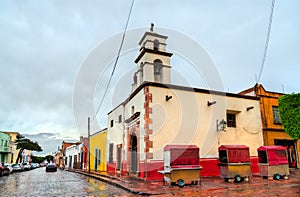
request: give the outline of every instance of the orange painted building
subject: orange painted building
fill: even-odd
[[[282,93],[280,93],[268,91],[267,92],[261,84],[256,84],[255,86],[239,93],[243,95],[247,95],[256,96],[260,98],[260,105],[262,122],[263,130],[263,135],[264,145],[280,145],[284,146],[288,148],[288,152],[289,162],[290,167],[296,167],[296,163],[297,155],[296,150],[300,155],[300,140],[298,140],[297,146],[296,146],[295,142],[288,134],[284,132],[280,118],[278,108],[278,97],[285,95]],[[295,147],[299,148],[297,151]],[[299,163],[299,157],[298,160]]]

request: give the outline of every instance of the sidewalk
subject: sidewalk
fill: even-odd
[[[187,185],[183,187],[163,185],[162,181],[155,182],[153,181],[144,181],[140,179],[128,176],[117,177],[106,173],[94,172],[89,173],[84,171],[72,169],[73,170],[67,170],[86,175],[116,186],[135,194],[142,195],[175,196],[182,195],[191,197],[192,196],[225,196],[231,196],[237,194],[240,196],[300,196],[300,169],[291,169],[289,179],[287,180],[282,179],[277,181],[273,180],[267,180],[257,176],[253,176],[249,182],[233,183],[228,183],[219,177],[201,177],[201,185]]]

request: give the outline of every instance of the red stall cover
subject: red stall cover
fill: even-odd
[[[194,165],[199,166],[199,148],[195,145],[168,145],[164,147],[164,151],[170,151],[171,157],[171,168],[172,166],[185,165]]]
[[[287,151],[286,153],[287,148],[282,146],[262,146],[257,149],[259,151],[265,151],[267,152],[268,162],[270,166],[272,166],[284,164],[288,164]]]
[[[219,151],[226,150],[227,152],[227,157],[228,163],[246,163],[250,162],[250,158],[249,147],[244,145],[223,145],[218,148]]]

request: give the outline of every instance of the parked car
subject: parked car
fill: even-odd
[[[39,164],[41,166],[39,167],[43,167],[47,166],[47,163],[46,162],[43,162]]]
[[[31,165],[28,163],[23,163],[24,170],[29,171],[27,170],[31,170]]]
[[[0,176],[7,175],[9,175],[9,170],[6,166],[5,167],[3,163],[0,163]]]
[[[49,163],[46,167],[46,172],[52,172],[50,171],[55,172],[57,171],[57,167],[55,163]]]
[[[31,164],[31,169],[33,169],[37,168],[37,167],[36,163],[31,163],[30,166]]]
[[[4,166],[6,166],[9,170],[10,173],[13,173],[13,169],[11,164],[7,163],[5,163]]]
[[[13,169],[14,172],[19,171],[19,172],[24,170],[23,166],[20,162],[19,164],[14,164],[12,165]]]

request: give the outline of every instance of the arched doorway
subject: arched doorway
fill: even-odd
[[[131,149],[132,147],[131,151],[132,149],[131,154],[131,173],[136,173],[137,169],[137,137],[135,133],[132,133],[131,138]]]

